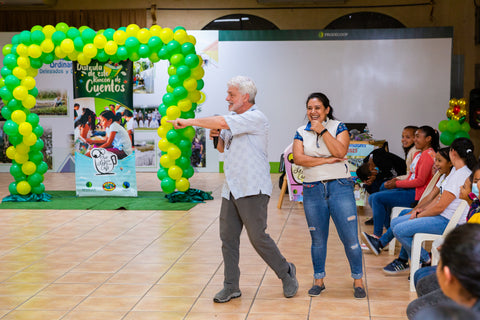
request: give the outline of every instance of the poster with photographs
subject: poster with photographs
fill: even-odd
[[[137,196],[134,142],[133,132],[132,91],[132,61],[121,61],[117,63],[93,61],[88,65],[73,64],[74,76],[74,111],[77,119],[74,124],[75,168],[76,192],[78,196],[106,195],[117,196]]]
[[[133,92],[137,94],[150,94],[154,93],[155,64],[150,60],[145,58],[141,58],[133,63]]]

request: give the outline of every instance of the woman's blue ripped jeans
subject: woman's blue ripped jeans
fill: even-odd
[[[311,251],[315,279],[321,279],[325,277],[325,263],[327,251],[327,243],[329,231],[329,221],[331,216],[336,228],[339,236],[344,246],[345,250],[350,266],[352,279],[361,279],[363,275],[362,266],[362,251],[358,239],[358,229],[356,205],[353,190],[353,181],[350,179],[336,179],[325,183],[321,182],[303,183],[303,197],[305,214],[312,240]]]

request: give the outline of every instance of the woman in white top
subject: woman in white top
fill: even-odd
[[[318,296],[324,289],[325,265],[330,216],[336,225],[339,236],[343,243],[347,257],[350,263],[351,275],[354,280],[354,298],[364,298],[366,294],[363,285],[362,253],[358,238],[356,203],[354,197],[354,185],[345,156],[347,152],[350,140],[348,131],[345,124],[333,118],[333,110],[327,97],[321,93],[312,93],[307,100],[307,114],[309,122],[305,125],[297,129],[293,145],[293,157],[295,164],[302,166],[304,170],[303,193],[304,209],[312,240],[311,251],[314,273],[314,286],[307,292],[311,296]]]

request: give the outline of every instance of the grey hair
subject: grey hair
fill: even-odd
[[[236,87],[242,95],[249,94],[249,102],[254,104],[255,102],[255,98],[257,93],[257,89],[253,80],[248,77],[244,76],[238,76],[231,78],[227,83],[228,88],[229,87]]]

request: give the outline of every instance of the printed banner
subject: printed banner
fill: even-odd
[[[128,60],[117,63],[107,62],[105,63],[93,60],[90,64],[86,66],[73,62],[74,86],[74,131],[76,192],[78,196],[108,195],[113,196],[137,196],[133,127],[134,120],[132,110],[133,99],[132,72],[132,62]]]
[[[371,144],[367,143],[362,143],[358,141],[349,145],[347,156],[349,167],[352,177],[354,177],[356,181],[354,188],[354,193],[357,206],[365,206],[367,199],[367,193],[361,182],[357,177],[356,172],[357,168],[363,164],[364,158],[370,154],[374,150],[375,146]]]

